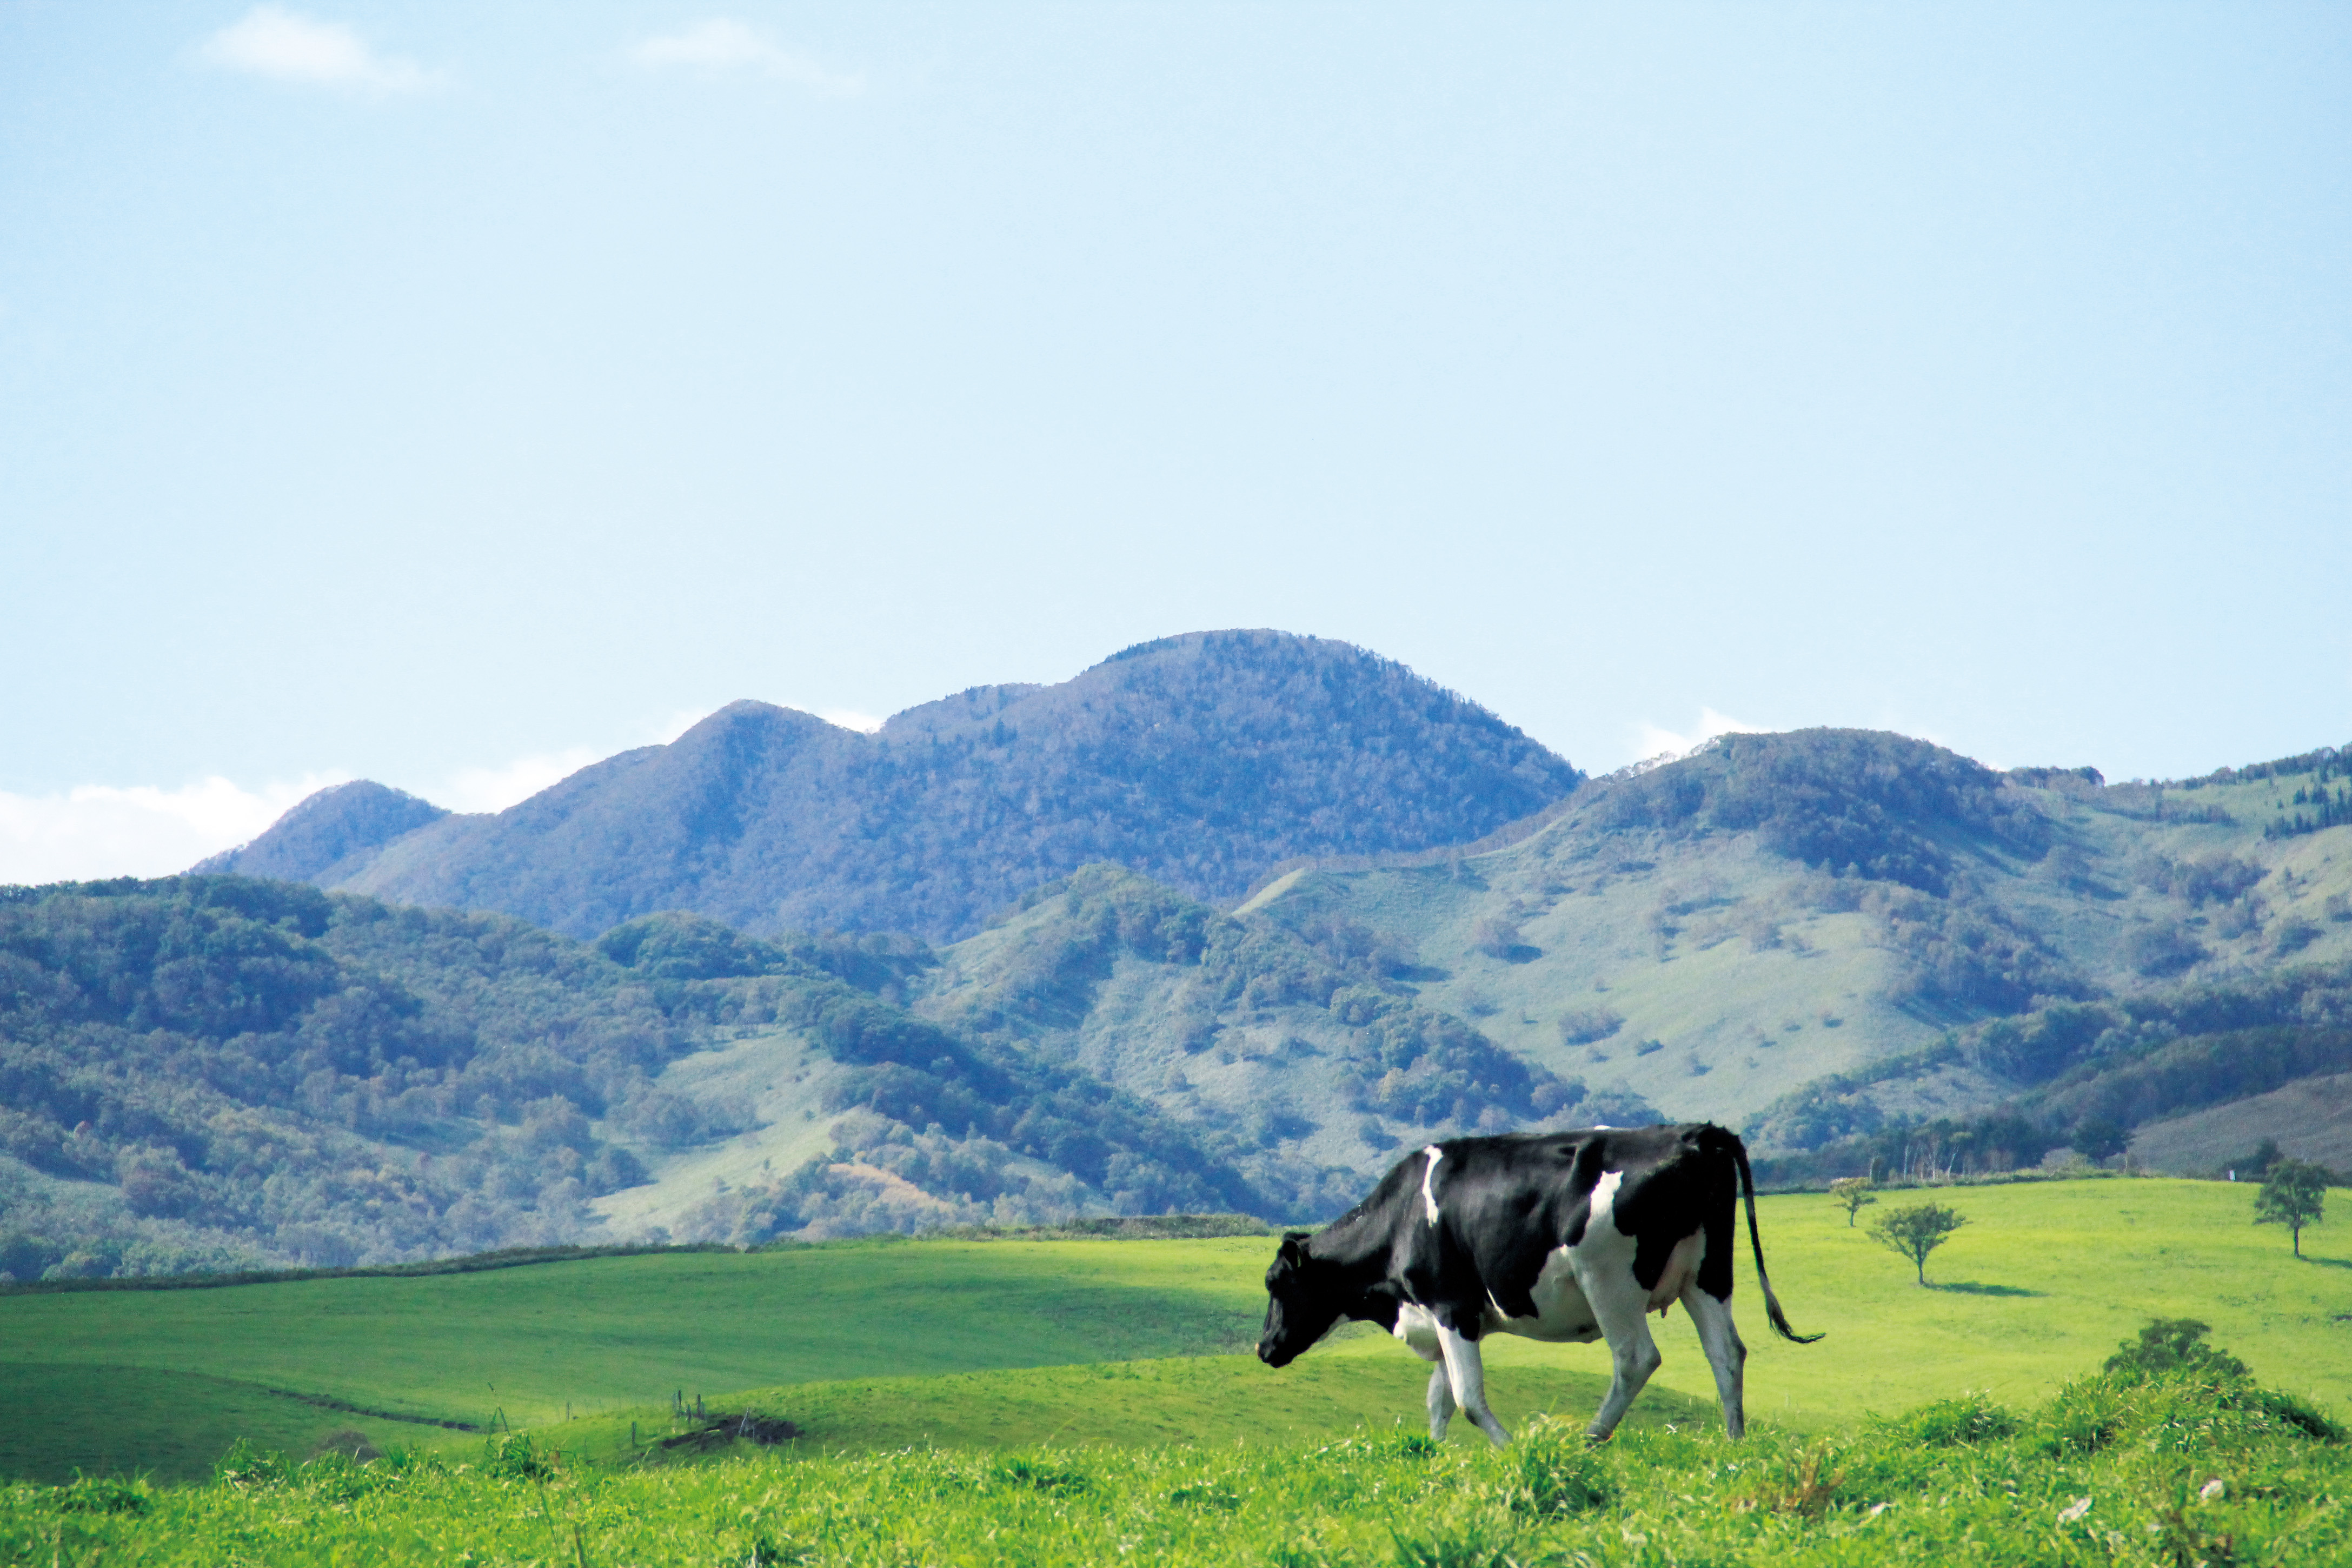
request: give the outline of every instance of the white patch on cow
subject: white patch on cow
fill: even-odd
[[[1658,1281],[1650,1293],[1647,1309],[1661,1314],[1689,1288],[1705,1256],[1705,1235],[1703,1229],[1694,1231],[1675,1244]]]
[[[1491,1331],[1499,1331],[1545,1342],[1589,1342],[1601,1337],[1597,1317],[1578,1279],[1571,1249],[1564,1246],[1549,1253],[1530,1292],[1536,1310],[1532,1317],[1508,1317],[1491,1295],[1485,1326]]]
[[[1590,1212],[1592,1223],[1597,1223],[1613,1214],[1613,1200],[1622,1183],[1622,1171],[1604,1171],[1597,1182],[1590,1197]]]
[[[1422,1186],[1426,1221],[1433,1227],[1440,1223],[1440,1215],[1433,1191],[1433,1181],[1437,1167],[1443,1156],[1442,1150],[1435,1144],[1423,1149],[1428,1160]]]
[[[1408,1302],[1401,1304],[1393,1334],[1423,1360],[1433,1362],[1441,1355],[1437,1319],[1425,1308],[1414,1303]]]

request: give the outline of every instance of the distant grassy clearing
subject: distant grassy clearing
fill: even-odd
[[[134,1365],[222,1376],[320,1394],[400,1414],[486,1423],[499,1411],[517,1426],[666,1399],[674,1389],[715,1391],[819,1380],[1232,1352],[1255,1334],[1265,1243],[1215,1240],[1166,1242],[863,1242],[757,1254],[673,1254],[537,1266],[457,1276],[314,1280],[195,1290],[100,1292],[0,1298],[0,1384],[16,1378],[10,1363]]]

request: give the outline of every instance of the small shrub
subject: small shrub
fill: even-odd
[[[1993,1404],[1983,1393],[1972,1393],[1962,1396],[1938,1401],[1908,1413],[1887,1425],[1899,1437],[1916,1445],[1933,1447],[1971,1445],[2011,1436],[2018,1429],[2018,1422],[2008,1411]]]

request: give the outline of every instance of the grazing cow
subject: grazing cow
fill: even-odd
[[[1780,1335],[1801,1344],[1819,1338],[1792,1331],[1765,1274],[1749,1165],[1741,1140],[1721,1126],[1696,1124],[1458,1139],[1431,1145],[1397,1164],[1366,1199],[1321,1233],[1287,1233],[1265,1278],[1270,1301],[1257,1354],[1271,1366],[1283,1367],[1344,1318],[1380,1323],[1434,1366],[1426,1396],[1432,1436],[1442,1437],[1456,1405],[1497,1446],[1509,1436],[1486,1405],[1478,1340],[1496,1331],[1553,1342],[1605,1340],[1612,1355],[1614,1381],[1586,1434],[1594,1442],[1609,1436],[1661,1360],[1643,1314],[1684,1302],[1716,1376],[1728,1436],[1743,1436],[1743,1345],[1731,1318],[1736,1206],[1742,1194],[1768,1316]]]

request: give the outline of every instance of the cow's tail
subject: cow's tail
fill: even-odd
[[[1756,1214],[1754,1184],[1750,1164],[1742,1141],[1735,1134],[1726,1133],[1738,1170],[1759,1285],[1764,1296],[1769,1318],[1775,1330],[1786,1339],[1798,1343],[1813,1343],[1823,1335],[1801,1336],[1792,1330],[1770,1285],[1766,1269]]]

